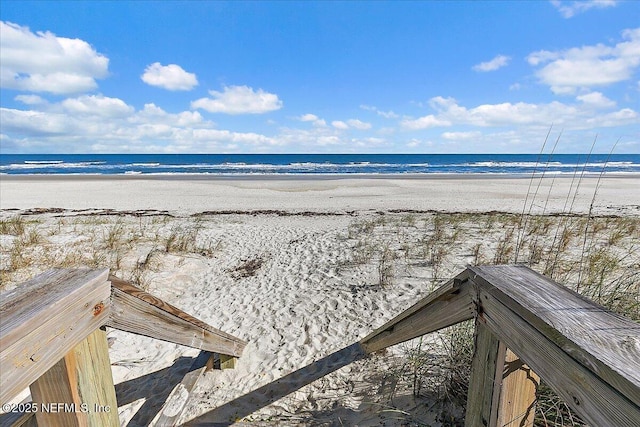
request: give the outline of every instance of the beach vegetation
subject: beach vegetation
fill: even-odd
[[[23,234],[26,226],[26,222],[23,216],[19,215],[15,215],[8,218],[0,219],[0,234],[19,236]]]
[[[194,223],[185,225],[173,225],[165,241],[164,248],[166,253],[184,253],[196,251],[198,235],[202,228],[202,223],[199,221],[195,221]]]
[[[378,285],[383,288],[391,285],[394,277],[394,260],[396,259],[396,255],[388,243],[382,247],[381,251],[378,265],[377,269],[378,275]]]
[[[115,222],[107,226],[106,230],[104,230],[103,240],[107,249],[113,250],[122,244],[122,240],[124,236],[125,232],[125,227],[124,222],[119,217]]]
[[[257,256],[242,261],[235,267],[231,269],[227,270],[232,277],[237,280],[244,278],[255,276],[265,262],[264,257]]]
[[[143,256],[136,261],[128,275],[127,279],[133,284],[143,290],[148,291],[152,283],[152,272],[154,272],[161,268],[162,264],[161,255],[162,257],[162,252],[156,248],[152,248]]]
[[[473,259],[472,264],[475,265],[480,265],[484,263],[484,259],[482,250],[483,246],[481,242],[477,242],[472,248],[472,252],[471,252]]]
[[[502,236],[498,239],[494,257],[493,258],[493,264],[506,264],[510,262],[515,249],[514,240],[514,228],[507,228]]]

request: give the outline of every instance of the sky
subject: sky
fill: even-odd
[[[538,153],[547,137],[557,153],[587,153],[595,142],[594,152],[640,153],[640,1],[505,1],[341,2],[283,1],[279,2],[137,1],[0,1],[0,153]]]

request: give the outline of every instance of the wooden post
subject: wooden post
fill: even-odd
[[[55,427],[80,426],[110,426],[119,427],[118,411],[105,331],[101,329],[97,329],[70,351],[57,363],[30,386],[33,401],[38,409],[36,415],[38,425]]]
[[[180,383],[176,385],[168,397],[160,411],[156,416],[151,424],[155,426],[172,427],[176,425],[186,406],[193,390],[198,382],[208,370],[212,369],[214,365],[214,354],[206,351],[202,351],[195,359],[188,372]]]
[[[231,356],[220,354],[220,369],[235,369],[236,362],[237,358]]]
[[[502,382],[498,407],[497,420],[497,426],[503,426],[533,427],[535,412],[536,392],[540,382],[540,378],[525,364],[511,350],[507,349],[504,360],[504,369],[502,375]]]
[[[495,426],[500,394],[500,388],[503,370],[505,353],[506,348],[486,326],[481,319],[477,317],[476,321],[475,344],[467,402],[467,408],[465,418],[465,427]]]

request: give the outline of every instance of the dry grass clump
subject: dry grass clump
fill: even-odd
[[[403,270],[407,278],[414,276],[417,270],[421,277],[427,270],[432,283],[436,283],[440,278],[454,272],[448,260],[457,243],[468,230],[464,230],[472,220],[463,214],[443,214],[439,213],[411,214],[384,214],[378,213],[372,218],[356,219],[349,224],[344,240],[348,242],[347,259],[340,262],[338,270],[354,268],[370,268],[375,274],[376,280],[371,282],[381,287],[390,286],[396,280],[404,278],[400,275]],[[464,266],[464,262],[459,265]]]
[[[190,220],[170,219],[164,216],[146,217],[134,214],[115,214],[111,215],[93,215],[71,216],[52,219],[40,218],[33,220],[26,216],[18,215],[0,219],[0,247],[3,255],[0,259],[0,289],[11,283],[21,282],[50,268],[109,268],[112,273],[127,279],[144,288],[148,287],[153,273],[165,262],[163,257],[172,254],[211,257],[221,249],[221,242],[208,239],[201,234],[202,224],[200,220]]]
[[[473,324],[469,321],[445,329],[432,337],[421,337],[401,345],[402,356],[385,374],[384,380],[390,385],[387,399],[391,406],[398,395],[408,390],[416,401],[433,402],[431,410],[438,412],[438,421],[444,426],[458,426],[464,424],[464,408],[467,397],[468,382],[471,368],[470,361],[473,354]]]
[[[394,275],[394,261],[396,258],[395,252],[391,248],[387,243],[382,249],[380,257],[377,268],[378,272],[378,286],[383,287],[391,285]]]
[[[255,257],[250,259],[242,261],[239,265],[231,269],[227,270],[232,277],[237,280],[243,278],[255,276],[264,263],[264,259],[261,257]]]
[[[6,219],[0,219],[0,234],[19,236],[23,234],[25,230],[25,221],[23,217],[19,215],[15,215],[11,217]]]

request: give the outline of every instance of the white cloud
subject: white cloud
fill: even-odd
[[[37,95],[19,95],[14,98],[15,100],[27,105],[36,105],[45,104],[48,102],[45,100]]]
[[[433,115],[429,115],[416,119],[405,119],[401,122],[401,126],[406,129],[413,130],[417,130],[430,128],[435,127],[443,127],[450,126],[451,122],[447,120],[440,119]]]
[[[349,127],[347,123],[343,121],[332,121],[331,125],[337,129],[343,130],[347,130]]]
[[[372,126],[371,124],[357,119],[351,119],[347,121],[348,126],[355,129],[362,130],[366,130],[371,128]]]
[[[350,129],[365,130],[369,130],[372,126],[371,124],[357,119],[351,119],[346,121],[339,121],[341,120],[332,121],[331,125],[337,129],[344,130]]]
[[[415,148],[423,144],[422,143],[420,140],[413,138],[405,145],[410,148]]]
[[[97,52],[86,41],[59,37],[49,32],[32,33],[29,28],[7,22],[0,22],[0,86],[4,88],[34,92],[47,92],[57,94],[66,94],[90,91],[97,87],[96,79],[105,78],[108,74],[108,58]]]
[[[310,114],[305,114],[299,117],[299,120],[305,122],[311,122],[319,120],[319,117],[313,114],[312,114],[308,113]]]
[[[306,122],[312,122],[314,126],[318,126],[321,127],[326,126],[326,121],[313,114],[308,113],[301,116],[297,118],[299,121]]]
[[[203,125],[207,126],[213,123],[210,122],[205,122],[201,114],[196,111],[186,111],[175,114],[168,113],[161,108],[152,103],[148,103],[134,116],[129,119],[130,122],[135,123],[159,122],[173,126],[184,127]]]
[[[378,107],[362,104],[364,105],[360,105],[360,108],[367,111],[371,111],[376,112],[376,114],[382,117],[390,119],[399,117],[399,115],[392,111],[391,110],[387,111],[382,111],[377,108]]]
[[[582,96],[577,104],[567,104],[555,101],[549,103],[537,104],[519,102],[515,103],[484,104],[469,108],[459,105],[454,98],[433,97],[428,103],[438,112],[416,119],[406,119],[401,122],[401,126],[408,130],[421,130],[435,127],[456,126],[461,125],[483,127],[528,126],[548,127],[552,124],[563,126],[567,129],[590,129],[597,127],[622,126],[632,124],[638,119],[638,113],[629,109],[624,109],[603,114],[602,111],[594,111],[595,105],[599,110],[616,106],[598,92]]]
[[[3,131],[9,134],[17,134],[21,136],[35,136],[64,134],[72,131],[72,126],[70,121],[65,121],[65,114],[55,114],[37,111],[28,111],[5,108],[0,107],[0,120],[2,123]]]
[[[446,132],[442,133],[442,138],[449,140],[471,140],[476,139],[482,136],[481,132],[477,131],[469,131],[465,132]]]
[[[141,77],[144,82],[150,85],[160,87],[171,91],[184,90],[189,91],[199,84],[195,74],[187,72],[177,64],[171,64],[164,66],[158,62],[148,65]]]
[[[104,117],[124,117],[129,115],[135,111],[133,107],[129,106],[123,101],[117,98],[105,97],[101,95],[84,95],[77,98],[70,98],[63,101],[60,105],[68,112],[77,115],[94,115]]]
[[[190,108],[197,109],[203,109],[209,112],[215,113],[238,114],[260,114],[281,109],[283,104],[276,94],[266,92],[261,89],[255,91],[251,88],[247,86],[225,86],[223,92],[213,91],[208,91],[213,98],[202,98],[192,102]]]
[[[615,107],[616,103],[599,92],[592,92],[587,94],[579,96],[578,95],[576,99],[582,102],[587,105],[593,106],[595,108],[610,108]]]
[[[510,57],[503,55],[498,55],[489,61],[480,63],[473,66],[472,69],[476,71],[483,72],[494,71],[507,65],[510,59]]]
[[[602,9],[616,6],[617,0],[591,0],[569,1],[552,0],[551,2],[555,8],[559,11],[564,18],[570,18],[578,14],[594,8],[598,9]]]
[[[283,143],[269,136],[251,132],[239,132],[216,128],[213,122],[205,120],[198,111],[185,111],[177,113],[169,113],[154,104],[146,104],[143,109],[137,111],[120,99],[100,95],[71,98],[55,104],[46,104],[44,111],[0,108],[0,119],[4,132],[16,151],[24,152],[26,147],[44,147],[42,151],[55,152],[200,152],[239,150],[260,150]]]
[[[570,49],[562,51],[540,51],[531,53],[527,58],[530,65],[535,66],[546,64],[535,72],[540,82],[549,86],[554,93],[563,94],[572,94],[580,87],[589,88],[595,86],[605,86],[630,79],[635,71],[640,65],[640,27],[632,30],[626,30],[622,32],[623,41],[613,46],[606,46],[601,44]]]

